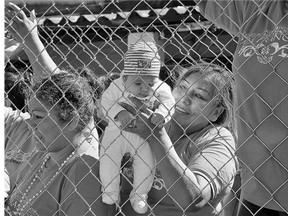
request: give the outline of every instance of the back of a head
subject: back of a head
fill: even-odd
[[[99,86],[98,99],[101,98],[102,93],[110,86],[111,82],[112,82],[120,77],[120,73],[116,72],[111,72],[106,75],[103,75],[99,77],[97,81],[98,81]]]
[[[100,98],[103,91],[103,88],[102,83],[99,82],[99,77],[94,73],[96,72],[92,71],[89,67],[80,67],[82,68],[78,68],[77,71],[71,70],[69,71],[75,72],[75,74],[80,76],[86,79],[94,94],[93,100],[94,99],[95,102],[95,100]]]

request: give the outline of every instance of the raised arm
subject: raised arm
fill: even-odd
[[[30,13],[30,18],[28,18],[24,12],[19,7],[12,3],[9,4],[5,11],[6,20],[7,24],[6,29],[10,32],[14,39],[21,43],[28,57],[33,69],[34,73],[34,79],[45,77],[43,76],[48,76],[53,73],[58,72],[59,69],[48,53],[40,39],[38,33],[37,26],[37,22],[34,10]]]
[[[155,128],[152,134],[148,140],[157,162],[157,166],[165,183],[165,185],[169,191],[169,195],[171,195],[175,201],[175,204],[181,207],[181,209],[187,209],[187,212],[192,211],[196,211],[201,208],[210,200],[211,196],[211,190],[209,186],[209,182],[201,176],[197,176],[185,165],[176,152],[170,139],[164,128],[161,129]]]

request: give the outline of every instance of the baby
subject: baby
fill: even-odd
[[[132,165],[134,172],[133,189],[130,194],[130,201],[132,206],[137,213],[145,213],[148,209],[147,202],[147,198],[153,182],[155,171],[155,159],[148,143],[139,136],[128,132],[122,131],[121,127],[127,126],[133,120],[133,115],[118,104],[124,102],[134,105],[128,98],[132,96],[140,100],[153,111],[151,118],[151,122],[156,126],[161,127],[170,120],[174,110],[174,106],[175,102],[169,86],[164,82],[159,79],[160,68],[161,64],[155,43],[151,42],[138,42],[130,47],[125,55],[124,62],[124,69],[120,77],[112,82],[102,96],[101,103],[104,114],[106,114],[109,120],[108,126],[105,129],[101,144],[100,155],[100,176],[102,183],[103,193],[102,198],[103,202],[109,204],[118,203],[120,200],[120,183],[121,161],[123,157],[126,153],[130,153],[133,159]]]

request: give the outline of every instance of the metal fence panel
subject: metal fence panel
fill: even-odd
[[[221,1],[205,10],[223,10],[224,12],[211,17],[213,22],[206,19],[199,11],[199,5],[192,1],[169,0],[145,1],[108,1],[104,0],[95,1],[91,0],[38,2],[20,0],[10,1],[5,1],[5,7],[10,2],[14,2],[27,13],[34,8],[36,12],[38,29],[41,40],[51,57],[60,68],[91,69],[97,78],[105,76],[117,76],[123,71],[124,65],[123,58],[129,47],[137,38],[145,35],[156,42],[161,62],[160,78],[173,88],[177,77],[179,68],[184,68],[201,60],[221,65],[232,72],[235,79],[238,93],[238,104],[236,108],[239,127],[236,153],[240,164],[239,172],[245,176],[240,184],[240,175],[236,176],[235,184],[231,190],[232,199],[226,196],[220,209],[215,209],[221,215],[230,216],[232,208],[235,216],[237,207],[230,207],[244,202],[240,197],[240,191],[250,201],[260,205],[260,209],[250,215],[256,215],[263,208],[270,208],[288,214],[288,200],[287,196],[288,188],[287,132],[288,126],[287,110],[288,104],[287,47],[288,29],[287,2],[280,0],[287,9],[281,20],[275,14],[271,19],[266,17],[270,10],[280,10],[279,5],[273,1],[235,1],[235,5],[244,15],[239,17],[243,19],[251,15],[251,19],[258,23],[245,22],[235,18],[238,14],[230,8],[229,2]],[[25,149],[25,142],[29,142],[33,139],[32,134],[27,133],[24,137],[18,137],[10,133],[10,128],[5,128],[5,164],[11,179],[15,178],[13,171],[21,163],[26,161],[32,149]],[[18,100],[13,100],[9,97],[23,87],[30,89],[26,79],[31,77],[31,65],[24,52],[20,52],[19,56],[13,59],[9,59],[5,62],[6,70],[12,71],[19,76],[14,83],[8,83],[9,77],[5,75],[5,96],[9,98],[14,106],[19,108]],[[130,167],[131,161],[125,159],[120,167],[121,183],[127,183],[133,172]],[[166,187],[163,181],[156,173],[153,187]],[[104,127],[103,122],[105,115],[101,121],[98,117],[95,121],[99,133],[103,134]],[[254,65],[245,63],[254,58],[259,72],[255,72],[249,68]],[[262,193],[264,197],[253,198],[250,184],[256,186],[260,189],[254,193],[256,197]],[[257,25],[261,26],[266,18],[267,29],[263,34]],[[167,192],[159,201],[165,203],[167,198],[174,200]],[[116,215],[123,215],[124,204],[117,205],[119,211]],[[150,215],[157,215],[154,211],[156,205],[149,207]],[[189,215],[184,208],[181,215]],[[215,24],[224,20],[222,26]],[[242,4],[251,8],[240,8]],[[16,128],[18,119],[13,123]],[[27,107],[23,107],[23,111],[27,111]],[[255,157],[249,158],[253,153]],[[275,18],[279,23],[274,23]],[[10,37],[8,32],[5,36]]]

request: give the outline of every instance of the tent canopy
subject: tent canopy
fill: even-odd
[[[138,10],[146,10],[157,9],[170,8],[180,6],[195,6],[194,1],[174,0],[149,0],[151,1],[121,0],[116,1],[108,0],[5,0],[5,6],[10,2],[14,3],[21,7],[25,5],[25,7],[29,10],[35,9],[39,17],[43,15],[48,16],[63,14],[90,14],[109,13],[126,12]]]

